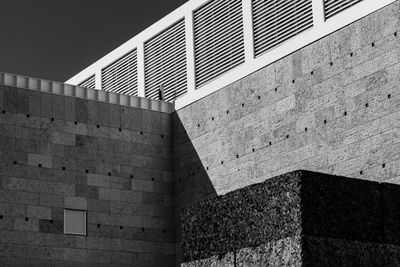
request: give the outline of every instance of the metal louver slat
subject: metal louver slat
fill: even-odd
[[[242,0],[213,0],[200,8],[194,12],[194,30],[195,62],[196,84],[197,88],[206,84],[235,67],[244,62],[244,42],[243,29]]]
[[[107,91],[126,94],[133,95],[138,95],[137,72],[137,50],[135,49],[119,59],[102,70],[102,89]]]
[[[363,0],[324,0],[325,19],[326,18],[327,19],[348,8],[362,1]]]
[[[95,75],[90,76],[88,79],[87,79],[79,84],[79,86],[93,89],[95,88]]]
[[[168,101],[172,101],[181,96],[187,92],[186,56],[185,23],[183,19],[146,42],[144,43],[145,65],[145,81],[146,97],[154,99],[158,99],[158,92],[161,86],[164,90],[164,100]]]
[[[255,53],[256,57],[283,43],[293,37],[313,26],[312,0],[299,0],[295,1],[281,0],[252,0],[254,35],[254,39]]]

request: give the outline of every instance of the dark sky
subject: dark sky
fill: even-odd
[[[1,0],[0,33],[0,71],[59,81],[65,81],[95,61],[114,49],[186,2],[186,0]]]

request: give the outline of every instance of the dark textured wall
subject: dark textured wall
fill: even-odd
[[[170,114],[151,111],[24,89],[0,86],[0,266],[155,266],[173,266],[175,261],[173,203],[173,182],[171,170],[171,135]],[[63,234],[63,209],[71,203],[80,203],[88,216],[87,237]]]
[[[348,178],[306,171],[296,171],[269,179],[262,183],[252,185],[183,209],[182,214],[182,252],[183,266],[334,266],[395,266],[400,263],[399,212],[393,212],[398,203],[396,195],[400,195],[400,186]]]

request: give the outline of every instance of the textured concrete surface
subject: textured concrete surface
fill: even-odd
[[[0,87],[0,266],[141,266],[145,267],[173,266],[175,262],[175,240],[173,206],[173,187],[171,153],[171,124],[170,114],[59,95],[5,86]],[[63,235],[63,211],[64,207],[87,210],[87,236]]]
[[[391,266],[397,266],[400,260],[399,231],[398,227],[399,213],[390,213],[395,205],[387,200],[400,191],[400,186],[348,178],[307,171],[296,171],[269,179],[262,183],[252,185],[193,205],[183,209],[181,222],[183,231],[181,245],[183,266]]]

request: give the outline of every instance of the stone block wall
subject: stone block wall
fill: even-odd
[[[306,171],[296,171],[275,177],[267,180],[185,208],[182,213],[182,266],[193,267],[219,266],[224,267],[243,266],[397,266],[400,262],[400,243],[398,225],[400,217],[398,212],[393,212],[398,203],[393,196],[400,194],[400,185],[372,182]]]
[[[400,119],[400,60],[400,2],[397,1],[329,35],[190,105],[173,113],[173,149],[177,216],[182,206],[235,190],[293,170],[303,169],[362,179],[395,183],[400,182],[400,136],[399,131]]]
[[[173,186],[171,152],[171,123],[170,114],[19,88],[0,86],[0,266],[141,266],[146,267],[173,266],[175,262],[175,240],[173,208]],[[63,209],[72,207],[87,210],[87,236],[63,235]]]

